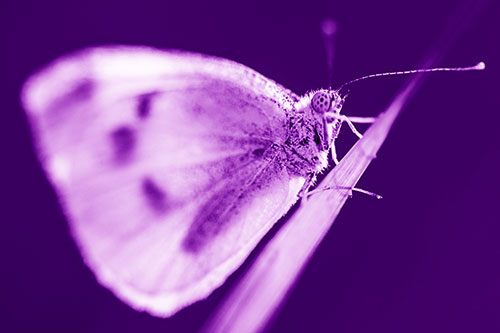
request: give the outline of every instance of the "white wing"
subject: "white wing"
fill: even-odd
[[[84,259],[100,281],[131,306],[167,317],[189,304],[207,296],[239,266],[262,237],[296,200],[305,179],[288,175],[277,149],[287,134],[287,116],[298,99],[294,94],[246,67],[230,61],[206,56],[138,47],[109,47],[89,49],[61,59],[27,81],[22,98],[32,124],[41,161],[59,196]]]

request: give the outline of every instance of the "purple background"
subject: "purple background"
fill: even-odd
[[[368,73],[412,68],[417,65],[458,4],[454,1],[354,1],[307,2],[234,1],[214,6],[211,1],[192,2],[152,1],[10,1],[2,3],[4,30],[8,33],[3,52],[7,57],[2,73],[7,75],[8,86],[4,88],[3,127],[4,138],[2,197],[2,258],[1,331],[102,332],[190,332],[198,329],[241,274],[241,269],[210,297],[168,319],[158,319],[131,309],[98,284],[82,260],[71,238],[53,192],[36,161],[24,115],[18,101],[19,86],[31,72],[61,54],[90,45],[115,43],[140,44],[189,50],[225,57],[247,65],[300,94],[312,89],[326,86],[326,62],[318,26],[324,16],[333,16],[339,23],[334,75],[335,85]],[[280,313],[270,328],[271,332],[313,331],[320,332],[500,332],[500,220],[498,211],[500,183],[499,112],[498,89],[499,33],[499,10],[491,0],[474,22],[439,64],[451,66],[470,65],[484,59],[489,70],[483,72],[430,74],[421,89],[401,116],[375,161],[361,180],[360,186],[384,195],[382,202],[359,194],[349,200]],[[343,111],[350,115],[376,115],[390,100],[406,78],[388,78],[369,81],[355,85]],[[339,139],[338,149],[342,156],[356,138],[346,129]]]

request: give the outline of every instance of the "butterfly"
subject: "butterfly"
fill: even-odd
[[[327,168],[329,154],[337,162],[334,143],[344,120],[354,129],[348,118],[340,114],[346,95],[341,90],[321,89],[300,96],[245,66],[229,60],[200,54],[135,46],[110,46],[89,48],[58,59],[28,79],[23,88],[21,98],[30,123],[39,160],[55,190],[83,258],[100,282],[131,307],[167,318],[190,304],[205,298],[239,267],[264,235],[298,200],[306,195],[318,174]]]

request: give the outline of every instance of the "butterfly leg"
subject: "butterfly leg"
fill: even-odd
[[[371,123],[375,122],[377,118],[375,117],[350,117],[344,116],[348,119],[353,123]]]
[[[361,133],[358,131],[354,125],[354,123],[372,123],[377,119],[373,117],[348,117],[344,115],[340,115],[335,113],[327,113],[326,116],[329,116],[340,120],[347,123],[353,133],[361,139],[363,137]]]
[[[307,201],[308,197],[310,192],[308,191],[310,187],[314,182],[316,178],[316,174],[312,173],[308,176],[308,177],[304,183],[304,184],[298,194],[298,197],[302,199]]]
[[[348,125],[353,133],[360,139],[363,137],[362,135],[356,128],[352,122],[348,117],[344,116],[342,116],[342,121],[345,121]]]
[[[354,187],[338,186],[328,186],[326,187],[322,187],[309,192],[306,195],[307,197],[314,194],[322,192],[328,190],[340,190],[344,189],[345,190],[349,190],[349,197],[352,197],[352,193],[353,191],[365,194],[373,197],[377,199],[381,199],[384,198],[380,195],[376,193],[372,192],[359,188]]]
[[[361,133],[355,128],[354,123],[354,122],[359,123],[373,123],[376,119],[377,118],[369,117],[348,117],[344,115],[342,115],[342,120],[346,122],[349,126],[352,132],[361,139],[363,137]]]
[[[334,161],[335,165],[338,165],[339,163],[336,151],[335,143],[333,141],[331,145],[330,146],[330,147],[333,163]]]

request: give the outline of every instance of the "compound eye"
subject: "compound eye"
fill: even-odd
[[[328,111],[330,109],[331,105],[331,97],[325,92],[317,92],[313,97],[311,103],[312,107],[316,112],[320,113],[324,113]]]

